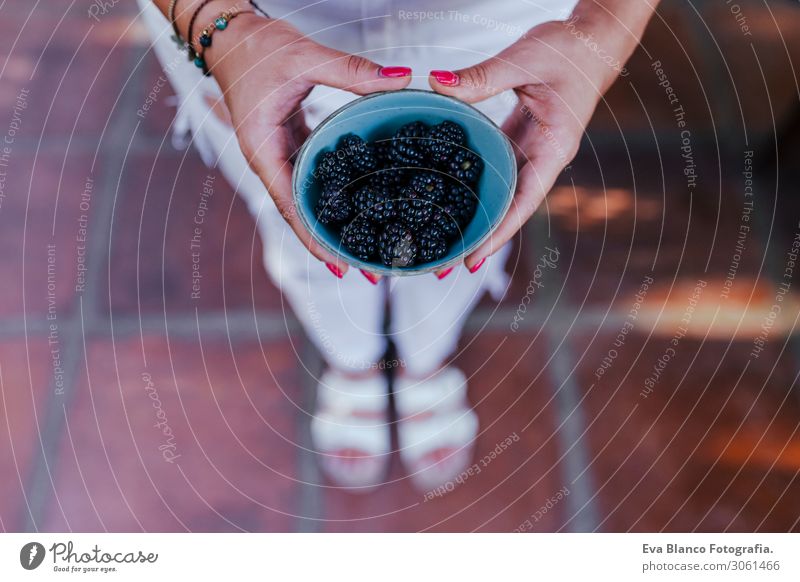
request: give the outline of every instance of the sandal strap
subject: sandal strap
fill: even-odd
[[[311,426],[312,438],[317,449],[324,454],[345,449],[356,449],[375,456],[388,455],[391,450],[390,435],[387,425],[371,421],[362,421],[352,422],[349,418],[346,424],[342,424],[340,418],[323,414],[311,418]]]
[[[413,462],[439,448],[463,448],[469,446],[477,436],[479,425],[477,414],[473,411],[468,402],[466,376],[456,367],[446,367],[432,377],[420,382],[402,378],[396,386],[395,397],[398,414],[401,419],[398,430],[401,457],[407,462]]]
[[[387,414],[388,402],[387,382],[384,376],[379,374],[367,378],[356,380],[346,378],[336,372],[328,371],[323,374],[317,387],[317,409],[319,413],[341,418],[351,417],[355,418],[378,418]]]
[[[394,393],[397,411],[400,418],[415,422],[432,414],[437,416],[450,412],[457,412],[463,414],[463,410],[471,410],[467,398],[467,383],[465,375],[457,367],[446,367],[430,378],[422,381],[416,381],[401,377],[396,384]]]
[[[420,458],[435,450],[442,448],[463,448],[472,444],[478,434],[479,424],[477,415],[473,410],[466,408],[444,413],[421,420],[404,421],[399,424],[398,435],[401,456],[407,461]]]
[[[322,453],[332,452],[343,449],[358,449],[370,455],[384,455],[390,453],[391,447],[388,425],[388,385],[385,377],[379,374],[371,377],[357,380],[344,377],[334,371],[328,371],[323,374],[317,387],[317,406],[315,415],[311,420],[312,437],[316,447]]]

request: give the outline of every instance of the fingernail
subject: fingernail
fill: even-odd
[[[335,265],[330,263],[325,263],[326,266],[332,274],[333,273],[337,278],[342,279],[343,275],[342,271]]]
[[[451,267],[441,272],[436,274],[437,278],[440,280],[445,278],[446,277],[453,271],[454,267]]]
[[[364,277],[374,285],[378,285],[377,284],[379,280],[376,275],[373,274],[367,271],[360,269],[360,271]]]
[[[459,81],[459,76],[455,73],[451,71],[441,70],[431,70],[431,75],[441,84],[449,86],[453,86],[458,85]]]
[[[470,273],[475,273],[484,263],[486,259],[485,257],[482,259],[472,267],[469,270]]]
[[[402,66],[388,66],[379,69],[379,75],[383,77],[392,78],[398,78],[410,76],[412,71],[411,68]]]

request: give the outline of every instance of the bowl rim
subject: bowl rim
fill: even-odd
[[[294,209],[304,227],[309,232],[316,243],[335,256],[340,258],[347,264],[366,271],[387,276],[415,276],[449,268],[462,262],[465,257],[478,248],[493,235],[510,209],[516,188],[518,170],[516,157],[509,138],[494,121],[471,104],[447,95],[441,94],[431,90],[417,89],[401,89],[399,90],[375,92],[352,100],[337,109],[322,120],[310,133],[297,153],[292,173],[292,197]],[[461,107],[465,107],[495,129],[499,135],[507,155],[512,163],[512,174],[510,178],[508,192],[500,214],[501,218],[490,226],[484,234],[455,257],[445,263],[409,268],[392,268],[346,256],[317,233],[302,210],[300,203],[300,185],[303,181],[299,175],[301,162],[308,154],[309,147],[315,137],[328,123],[348,109],[367,100],[376,99],[390,94],[395,95],[401,93],[420,93],[447,101],[456,103]]]

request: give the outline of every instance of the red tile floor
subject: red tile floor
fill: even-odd
[[[49,2],[47,11],[17,0],[0,3],[0,134],[8,135],[15,101],[24,99],[0,192],[0,397],[0,529],[7,531],[572,531],[800,531],[800,407],[797,281],[783,276],[800,213],[776,175],[771,129],[788,119],[799,101],[790,66],[800,55],[800,13],[791,3],[740,2],[754,33],[743,42],[736,21],[718,5],[664,1],[629,69],[599,108],[580,153],[519,239],[509,265],[513,284],[499,305],[485,299],[470,319],[456,362],[470,377],[471,396],[483,425],[477,446],[480,459],[510,435],[515,442],[482,471],[443,496],[428,499],[410,486],[395,458],[387,484],[370,495],[352,496],[333,489],[321,478],[307,437],[315,374],[323,365],[264,273],[252,220],[233,190],[192,151],[176,151],[167,140],[172,111],[165,94],[142,121],[134,114],[160,73],[131,3],[118,3],[96,23],[75,3]],[[200,299],[190,299],[192,268],[187,242],[201,184],[208,174],[217,178],[204,234],[203,286]],[[679,130],[650,64],[657,59],[673,78],[689,123],[699,183],[688,190]],[[558,248],[559,256],[515,330],[511,325],[545,247]],[[757,177],[750,231],[738,252],[744,206],[743,157],[752,149]],[[771,322],[763,351],[753,355],[753,340]]]

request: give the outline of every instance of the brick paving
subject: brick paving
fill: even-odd
[[[143,121],[135,112],[160,73],[131,3],[117,4],[96,23],[68,2],[52,2],[29,20],[30,3],[6,1],[0,14],[14,34],[1,35],[0,134],[4,134],[20,94],[26,103],[10,154],[0,213],[0,396],[0,528],[5,531],[504,531],[798,530],[800,481],[797,314],[798,294],[791,288],[761,354],[752,357],[753,340],[773,305],[799,213],[796,204],[774,197],[774,168],[758,166],[754,218],[729,292],[724,291],[741,223],[744,151],[753,150],[756,161],[769,158],[772,120],[779,126],[797,102],[797,87],[788,74],[790,58],[800,55],[800,18],[791,3],[773,4],[781,35],[763,4],[740,2],[754,33],[744,42],[733,16],[713,4],[665,2],[624,77],[611,90],[591,126],[580,154],[515,244],[511,288],[499,306],[485,299],[469,321],[457,363],[470,377],[470,394],[481,420],[478,460],[511,434],[520,438],[482,472],[443,496],[428,500],[409,485],[396,458],[385,487],[360,497],[337,492],[321,479],[307,433],[314,378],[322,364],[261,267],[260,242],[244,205],[214,170],[205,168],[195,152],[173,150],[167,139],[172,112],[166,91]],[[691,130],[699,186],[688,196],[680,132],[651,66],[656,59],[671,74]],[[192,299],[191,221],[203,183],[210,175],[216,184],[204,232],[202,295]],[[558,267],[548,272],[516,331],[510,327],[545,247],[560,249]],[[705,282],[686,331],[681,325],[698,279]]]

